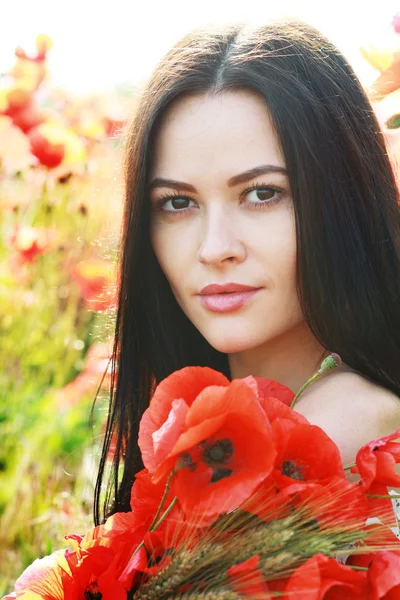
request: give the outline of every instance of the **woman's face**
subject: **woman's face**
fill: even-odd
[[[289,333],[304,321],[297,297],[295,271],[296,249],[295,223],[289,181],[284,171],[285,164],[264,100],[255,93],[241,90],[225,92],[213,96],[203,95],[180,98],[171,106],[160,126],[155,141],[150,181],[151,223],[151,240],[156,257],[182,310],[213,347],[224,353],[237,353],[261,346]],[[229,288],[203,290],[210,285],[222,286],[232,284]],[[246,291],[234,290],[240,285],[254,289]]]

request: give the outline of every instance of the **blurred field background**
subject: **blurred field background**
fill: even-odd
[[[92,527],[92,497],[108,401],[109,367],[116,298],[115,264],[118,257],[122,201],[121,155],[121,131],[134,110],[141,88],[159,57],[192,26],[229,19],[260,21],[265,17],[287,14],[299,17],[322,29],[344,52],[369,93],[389,143],[389,151],[397,171],[400,144],[400,5],[389,1],[366,9],[362,2],[336,2],[331,9],[308,2],[280,2],[280,9],[261,8],[259,3],[206,2],[189,10],[182,1],[165,4],[148,3],[142,8],[116,0],[111,6],[73,1],[68,6],[57,2],[16,3],[5,10],[0,40],[0,596],[13,589],[15,579],[35,559],[64,546],[63,535]],[[98,389],[99,393],[92,420],[88,419]]]

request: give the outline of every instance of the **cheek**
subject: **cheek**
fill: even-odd
[[[288,211],[282,211],[264,227],[260,226],[257,231],[252,230],[252,237],[249,241],[252,252],[264,266],[264,271],[268,281],[272,288],[278,290],[291,289],[296,286],[296,254],[297,250],[295,226],[293,217]]]
[[[297,286],[297,249],[295,227],[291,219],[284,218],[276,227],[269,230],[270,236],[269,238],[264,237],[263,246],[263,256],[260,258],[265,266],[266,282],[271,292],[271,302],[273,302],[275,314],[277,319],[281,319],[298,320],[302,314],[298,297]],[[262,243],[260,238],[259,243]]]

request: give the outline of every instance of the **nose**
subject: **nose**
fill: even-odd
[[[247,254],[245,245],[238,235],[233,220],[233,216],[222,210],[223,208],[219,207],[212,210],[204,218],[200,244],[197,258],[202,264],[210,266],[220,266],[224,263],[241,262],[245,259]]]

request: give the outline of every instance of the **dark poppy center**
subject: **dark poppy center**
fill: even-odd
[[[211,466],[215,467],[224,464],[228,463],[231,459],[233,455],[234,449],[233,444],[229,438],[224,438],[217,441],[209,445],[206,445],[203,452],[203,459],[205,463]]]
[[[298,480],[303,481],[304,479],[302,467],[298,464],[293,461],[288,460],[283,463],[282,470],[282,474],[295,480]]]
[[[100,592],[96,581],[91,581],[85,588],[84,592],[84,596],[85,600],[101,600],[102,598],[102,593]]]
[[[233,474],[233,470],[225,467],[218,467],[213,469],[212,474],[210,479],[210,483],[215,483],[232,475]]]

